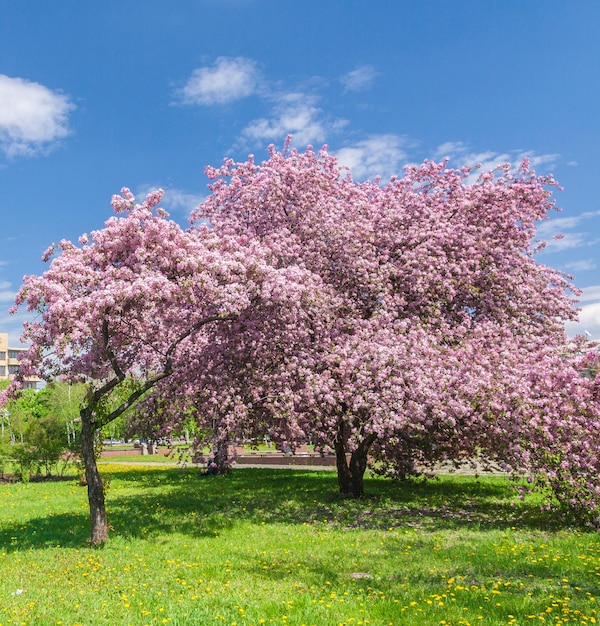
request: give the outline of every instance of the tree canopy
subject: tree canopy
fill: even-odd
[[[536,226],[552,209],[553,178],[536,176],[526,160],[515,173],[508,165],[495,172],[485,172],[473,181],[470,169],[450,170],[441,162],[406,168],[405,176],[388,181],[356,182],[325,149],[317,154],[309,148],[305,153],[271,151],[269,160],[258,166],[251,157],[245,164],[226,160],[221,168],[208,168],[212,193],[194,215],[197,222],[208,219],[219,236],[251,236],[272,252],[277,267],[298,266],[319,277],[323,284],[324,308],[304,339],[289,333],[274,343],[266,331],[247,339],[236,336],[222,361],[204,376],[202,388],[236,390],[236,398],[244,398],[241,425],[267,423],[274,438],[305,438],[337,452],[340,489],[360,496],[367,453],[375,455],[389,472],[404,476],[429,463],[479,456],[502,462],[504,467],[523,467],[529,424],[537,416],[531,397],[539,392],[533,383],[562,367],[568,347],[563,323],[576,315],[570,293],[575,291],[567,276],[536,262]],[[223,420],[227,407],[217,407]],[[250,379],[253,397],[247,396]]]

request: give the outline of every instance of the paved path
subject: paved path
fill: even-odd
[[[266,469],[284,469],[314,471],[336,471],[336,465],[302,465],[263,463],[258,462],[256,463],[239,463],[234,465],[234,469],[241,468]],[[433,473],[441,475],[455,474],[456,475],[486,476],[495,475],[508,475],[508,473],[500,471],[487,471],[482,468],[476,469],[469,466],[457,469],[453,469],[447,466],[441,466],[432,471]],[[101,458],[98,462],[102,464],[108,464],[133,466],[160,467],[181,467],[181,465],[175,461],[167,462],[123,461],[115,461],[105,458]],[[205,464],[199,464],[187,463],[187,467],[205,468]]]
[[[336,466],[306,465],[274,464],[246,463],[234,465],[234,469],[242,468],[265,469],[284,469],[318,471],[336,471]],[[133,461],[115,461],[101,458],[98,462],[100,464],[125,465],[130,466],[163,467],[183,467],[178,462],[155,462]],[[206,464],[195,464],[189,463],[184,466],[191,467],[204,468]]]

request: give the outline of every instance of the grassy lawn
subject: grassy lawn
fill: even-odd
[[[197,469],[105,465],[102,471],[111,478],[107,499],[112,532],[109,544],[103,549],[89,549],[86,492],[74,481],[0,485],[0,625],[40,625],[250,625],[273,624],[294,626],[474,624],[596,624],[600,589],[600,538],[597,533],[571,525],[542,510],[534,499],[518,501],[505,478],[444,477],[424,484],[399,485],[383,479],[369,478],[365,486],[370,496],[359,502],[340,498],[336,493],[336,476],[331,472],[237,468],[230,477],[201,477]]]

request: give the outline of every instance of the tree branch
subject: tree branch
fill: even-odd
[[[140,388],[135,391],[116,409],[98,421],[98,427],[105,426],[117,418],[136,403],[138,399],[159,382],[173,373],[172,357],[175,350],[184,340],[204,326],[215,321],[230,321],[237,318],[237,314],[216,314],[202,319],[176,338],[170,345],[165,353],[165,359],[162,371],[146,381]],[[105,395],[111,391],[125,379],[125,374],[121,369],[113,352],[108,342],[108,319],[103,321],[103,338],[105,342],[105,350],[116,376],[94,392],[93,397],[94,405]]]

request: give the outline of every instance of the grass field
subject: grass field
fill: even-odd
[[[433,482],[402,485],[371,477],[365,484],[369,496],[360,502],[338,497],[334,472],[238,468],[228,477],[201,477],[198,469],[118,466],[105,464],[102,471],[111,478],[107,499],[112,532],[109,544],[101,549],[89,549],[86,492],[76,481],[0,485],[0,625],[40,625],[251,625],[272,624],[295,626],[363,625],[596,624],[600,577],[600,536],[595,532],[575,527],[542,510],[534,499],[518,500],[505,478],[443,477]]]

